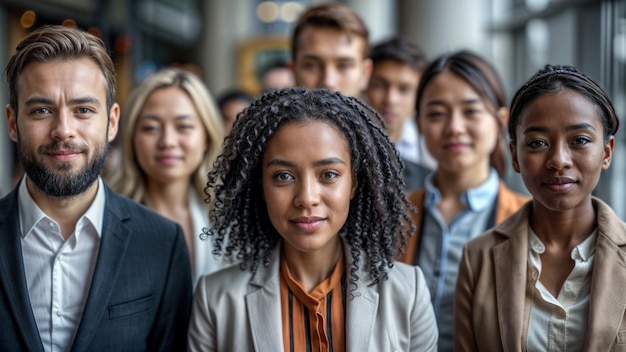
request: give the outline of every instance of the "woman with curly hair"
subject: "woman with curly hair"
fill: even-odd
[[[212,206],[210,216],[213,227],[206,231],[216,249],[241,264],[201,278],[197,288],[189,333],[190,350],[195,351],[344,351],[432,351],[436,350],[437,332],[428,292],[420,268],[394,262],[411,231],[410,206],[403,191],[401,162],[392,143],[381,128],[381,117],[359,100],[326,90],[310,90],[291,88],[266,93],[244,110],[226,138],[224,148],[208,178],[207,193]]]

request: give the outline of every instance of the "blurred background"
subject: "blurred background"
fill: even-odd
[[[123,106],[128,93],[145,75],[161,67],[174,65],[193,71],[203,79],[215,97],[230,88],[241,88],[253,94],[259,93],[259,77],[265,68],[276,60],[289,58],[289,38],[293,24],[300,12],[309,5],[326,1],[304,0],[285,1],[234,0],[0,0],[0,67],[4,68],[17,43],[30,31],[45,24],[62,24],[87,30],[102,38],[110,49],[118,74],[117,101]],[[475,50],[491,60],[499,70],[506,84],[509,98],[521,84],[546,63],[573,65],[597,80],[611,94],[623,125],[617,136],[616,151],[611,168],[603,176],[595,194],[609,202],[622,218],[626,218],[626,155],[625,149],[626,105],[626,0],[344,0],[339,2],[347,4],[363,17],[370,31],[370,45],[400,33],[422,47],[430,58],[451,50],[466,49]],[[15,183],[20,169],[16,167],[14,145],[8,137],[4,121],[0,126],[0,195],[5,194]],[[8,101],[4,70],[0,87],[0,103],[4,106]],[[523,186],[516,175],[511,174],[509,182],[515,188],[522,190]]]

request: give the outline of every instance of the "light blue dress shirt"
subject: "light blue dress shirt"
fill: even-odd
[[[493,168],[486,181],[477,187],[466,191],[462,196],[462,201],[467,205],[466,209],[454,218],[448,227],[436,206],[441,202],[441,194],[433,183],[433,173],[427,176],[425,184],[426,192],[420,242],[415,261],[422,269],[430,292],[439,330],[439,351],[452,351],[453,341],[453,308],[454,294],[459,265],[465,243],[481,234],[488,228],[493,226],[497,196],[500,182],[497,172]]]

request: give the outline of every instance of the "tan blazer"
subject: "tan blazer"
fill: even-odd
[[[241,270],[237,265],[201,278],[195,293],[194,303],[189,332],[189,351],[273,351],[283,351],[283,344],[279,284],[279,248],[276,248],[270,267],[260,267],[255,274]],[[389,274],[389,280],[374,285],[369,278],[369,273],[362,269],[358,271],[359,279],[354,299],[347,298],[346,311],[346,351],[378,351],[436,351],[438,334],[428,291],[420,269],[397,262]],[[351,258],[349,247],[344,245],[346,251],[347,269],[349,271]],[[352,287],[348,284],[348,296]]]
[[[412,265],[415,263],[415,257],[421,234],[421,225],[426,191],[425,187],[408,193],[407,198],[416,209],[416,212],[412,213],[411,216],[416,229],[415,232],[408,241],[403,254],[399,257],[399,261]],[[495,225],[500,223],[509,216],[517,211],[521,206],[527,202],[530,198],[514,192],[507,187],[501,180],[499,187],[497,199],[497,207],[495,215]]]
[[[525,351],[530,310],[537,274],[529,275],[528,246],[529,215],[533,205],[530,201],[519,211],[494,229],[474,239],[466,244],[459,270],[456,289],[455,304],[454,346],[456,351]],[[608,205],[594,197],[592,201],[597,211],[598,228],[594,266],[592,270],[591,292],[588,315],[588,328],[585,339],[584,351],[626,351],[626,226]]]

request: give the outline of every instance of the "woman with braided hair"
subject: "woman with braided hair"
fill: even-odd
[[[519,89],[512,100],[508,127],[513,169],[519,172],[533,199],[502,223],[465,245],[459,271],[454,308],[455,327],[454,338],[455,348],[460,351],[623,351],[626,345],[626,300],[623,293],[626,289],[626,225],[607,204],[591,195],[602,173],[610,167],[619,122],[609,96],[596,82],[574,68],[566,66],[546,66]]]
[[[299,87],[267,92],[242,112],[224,142],[224,147],[208,177],[206,192],[211,205],[210,218],[213,226],[204,233],[220,253],[240,264],[202,278],[197,287],[189,334],[190,350],[195,351],[392,351],[432,351],[436,349],[437,331],[429,296],[420,268],[394,262],[411,232],[410,206],[403,191],[401,160],[381,126],[380,116],[359,100],[326,90],[306,90]]]

